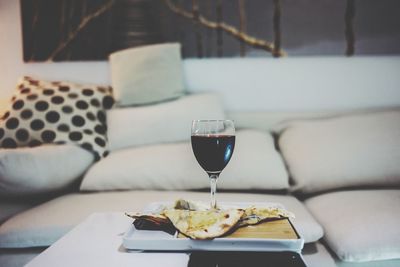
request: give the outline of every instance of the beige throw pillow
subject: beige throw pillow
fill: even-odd
[[[310,193],[346,187],[373,186],[400,186],[400,110],[339,117],[330,119],[295,123],[285,130],[279,140],[280,148],[295,184],[293,189],[306,193]]]
[[[125,149],[112,152],[108,157],[93,165],[84,178],[81,185],[81,190],[89,191],[140,189],[161,190],[181,190],[209,188],[209,180],[207,174],[200,166],[194,156],[190,142],[166,144]],[[232,159],[222,173],[218,181],[218,189],[225,189],[248,190],[254,189],[263,190],[280,190],[288,188],[288,177],[282,160],[279,154],[275,149],[272,137],[269,133],[252,130],[242,130],[236,132],[236,143]]]
[[[181,141],[190,139],[191,129],[191,123],[193,119],[224,119],[225,115],[218,97],[213,94],[197,94],[184,97],[177,100],[141,107],[117,108],[107,112],[108,136],[111,150],[143,145],[165,143]]]
[[[119,106],[138,105],[158,102],[179,97],[184,94],[183,77],[182,64],[180,52],[180,44],[176,43],[166,43],[132,48],[112,53],[109,58],[110,61],[112,84],[116,101]]]

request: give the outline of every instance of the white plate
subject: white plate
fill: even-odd
[[[195,250],[212,251],[288,251],[301,252],[304,245],[304,240],[300,237],[297,239],[285,239],[231,238],[216,238],[212,240],[194,240],[187,238],[177,238],[177,235],[171,235],[162,231],[146,230],[137,230],[132,224],[123,237],[123,245],[126,249],[135,250],[160,251],[191,251]],[[284,208],[282,205],[275,203],[222,203],[220,207],[247,207],[252,205],[269,206]],[[158,210],[163,205],[172,205],[172,203],[158,202],[149,205],[144,211],[146,213]]]

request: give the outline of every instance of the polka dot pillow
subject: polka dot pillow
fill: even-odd
[[[29,146],[32,147],[47,143],[63,144],[68,143],[76,144],[94,153],[96,160],[106,156],[108,154],[107,143],[106,109],[110,109],[113,105],[114,101],[111,95],[111,88],[91,85],[86,85],[67,82],[53,82],[43,81],[29,77],[24,77],[18,84],[15,92],[11,100],[11,105],[0,120],[0,148],[13,148]]]

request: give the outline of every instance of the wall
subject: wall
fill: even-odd
[[[191,60],[187,60],[184,65],[187,88],[193,92],[212,90],[221,93],[227,110],[249,110],[268,109],[273,110],[338,109],[377,107],[384,106],[400,106],[400,57],[357,57],[349,58],[342,57],[297,57],[278,59],[259,59]],[[110,80],[107,62],[37,63],[24,64],[22,60],[22,46],[19,1],[13,0],[0,0],[0,98],[9,97],[19,76],[24,75],[36,75],[41,78],[68,80],[79,82],[95,82],[101,84],[109,84]]]
[[[108,66],[106,62],[86,62],[83,64],[78,62],[70,63],[36,63],[24,64],[22,53],[22,39],[19,0],[0,0],[0,98],[8,98],[12,92],[15,84],[19,77],[23,75],[37,75],[42,78],[63,79],[68,79],[80,82],[89,82],[95,80],[99,82],[108,84],[110,79],[109,76]],[[78,81],[73,73],[80,73]]]
[[[270,53],[250,45],[242,47],[239,41],[226,33],[220,33],[203,26],[198,26],[188,19],[176,14],[161,0],[119,0],[114,2],[114,6],[93,21],[86,25],[84,30],[75,37],[73,41],[55,55],[55,61],[72,60],[105,60],[110,52],[142,44],[158,42],[182,42],[182,54],[186,59],[200,56],[215,57],[219,54],[225,57],[240,57],[240,51],[248,57],[271,57]],[[280,0],[281,11],[280,22],[282,47],[291,57],[320,55],[343,56],[347,46],[345,38],[345,14],[347,0]],[[92,0],[66,1],[48,1],[46,6],[36,4],[44,1],[30,0],[21,2],[21,12],[25,15],[22,21],[26,23],[24,34],[27,40],[25,47],[26,59],[32,62],[43,62],[62,44],[67,34],[75,28],[77,23],[103,6],[108,7],[104,0]],[[355,2],[355,16],[353,26],[356,39],[355,55],[400,55],[400,21],[397,14],[400,9],[400,0],[364,0]],[[274,32],[272,27],[274,4],[274,0],[221,0],[221,13],[223,21],[238,29],[245,27],[245,32],[251,36],[268,41],[273,41]],[[200,14],[212,21],[216,21],[216,13],[217,1],[205,0],[198,1]],[[174,1],[179,6],[190,12],[192,8],[192,0]],[[244,14],[243,23],[240,23],[239,10]],[[245,3],[241,9],[239,2]]]
[[[15,79],[16,75],[15,70],[21,68],[22,64],[22,45],[21,41],[20,30],[17,30],[20,25],[18,9],[19,1],[14,1],[0,0],[0,78],[0,97],[8,96],[11,90],[9,89],[12,85],[11,81]]]

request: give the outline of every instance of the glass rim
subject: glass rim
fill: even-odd
[[[225,121],[234,122],[234,120],[228,119],[194,119],[196,120],[192,120],[192,122],[223,122]]]

